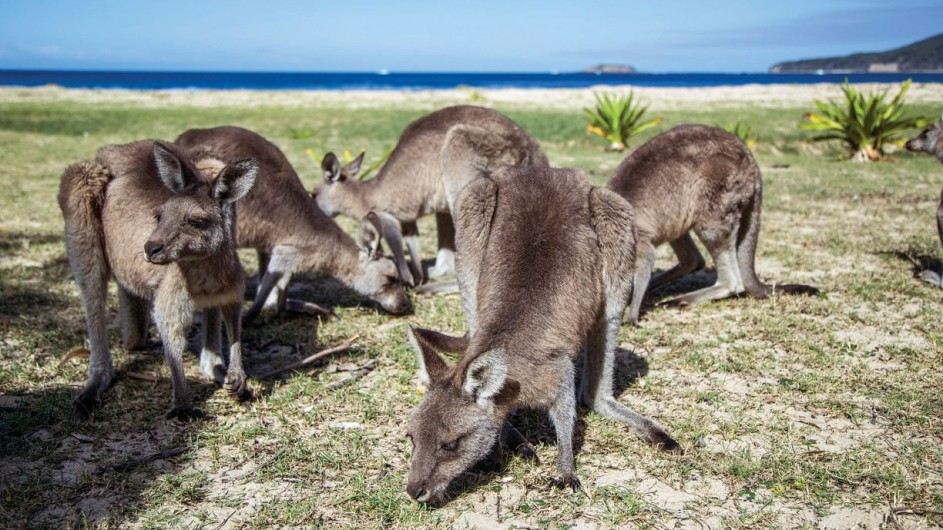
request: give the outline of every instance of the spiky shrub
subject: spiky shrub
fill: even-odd
[[[734,135],[750,148],[754,147],[759,142],[759,137],[753,134],[752,127],[739,121],[733,123],[729,123],[721,128]]]
[[[820,135],[813,137],[810,141],[841,140],[849,150],[850,160],[863,162],[883,159],[885,155],[884,150],[886,144],[901,138],[906,131],[925,126],[927,119],[905,114],[903,99],[911,84],[910,78],[904,82],[899,93],[889,102],[886,101],[890,88],[877,93],[864,94],[851,86],[846,79],[841,88],[844,95],[844,101],[830,100],[826,102],[815,100],[815,104],[819,111],[805,114],[799,126],[801,130],[822,131]]]
[[[608,149],[614,151],[622,151],[626,148],[628,140],[633,136],[660,123],[662,118],[658,117],[645,121],[641,120],[647,109],[634,99],[634,95],[631,91],[625,96],[603,93],[594,93],[596,104],[593,109],[584,108],[584,112],[589,120],[586,130],[588,134],[595,134],[609,141],[610,145]]]

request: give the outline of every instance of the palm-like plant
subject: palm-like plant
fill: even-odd
[[[903,83],[899,93],[888,103],[886,99],[889,89],[876,93],[865,94],[856,90],[846,80],[841,87],[844,95],[844,101],[814,101],[820,113],[807,113],[799,125],[801,130],[824,131],[821,135],[814,137],[809,141],[841,140],[848,147],[853,161],[881,160],[884,156],[884,148],[886,144],[902,137],[905,131],[925,126],[928,120],[917,116],[906,115],[904,111],[903,98],[912,83],[910,79]]]
[[[663,119],[659,117],[646,121],[640,121],[647,109],[634,99],[634,94],[630,91],[627,95],[622,96],[605,93],[594,93],[596,101],[595,109],[584,108],[585,113],[589,120],[586,130],[588,134],[596,134],[610,142],[609,150],[622,151],[626,148],[628,139],[641,132],[660,123]]]
[[[721,128],[734,135],[744,143],[747,147],[752,149],[759,141],[759,137],[754,135],[751,126],[740,121],[736,121],[735,123],[729,123]]]

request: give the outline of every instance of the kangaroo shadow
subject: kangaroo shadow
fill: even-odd
[[[940,282],[943,277],[943,261],[936,257],[927,254],[922,250],[912,246],[903,251],[897,250],[880,252],[877,254],[895,258],[910,264],[913,277],[921,279],[938,287],[943,287]]]
[[[392,315],[383,310],[380,304],[356,292],[349,286],[332,276],[318,273],[298,273],[293,275],[287,290],[288,297],[314,303],[328,309],[335,307],[354,308],[359,307],[372,309],[390,316],[403,316],[408,315],[410,311],[400,315]],[[253,300],[257,291],[259,279],[257,274],[248,278],[246,291],[248,300]],[[310,315],[305,315],[306,318],[315,318]]]
[[[453,498],[476,489],[491,482],[506,470],[512,459],[518,456],[510,449],[502,450],[497,443],[489,455],[449,486],[449,497]],[[556,445],[556,431],[549,419],[547,412],[529,409],[514,411],[508,419],[530,444]],[[618,398],[622,394],[648,373],[648,362],[634,352],[617,346],[615,350],[614,383],[614,397]],[[573,445],[574,457],[578,456],[584,444],[586,427],[585,416],[590,410],[579,406],[574,432]],[[547,469],[548,485],[556,474],[555,465],[551,462],[541,463],[544,467],[555,466]],[[578,388],[582,362],[577,362],[577,387]],[[628,427],[624,427],[628,435]]]
[[[116,367],[119,377],[105,395],[101,406],[84,422],[73,419],[71,401],[80,392],[81,384],[58,384],[4,389],[4,405],[0,410],[0,491],[18,491],[17,495],[0,497],[0,511],[4,512],[5,527],[50,527],[71,528],[102,525],[120,527],[138,520],[137,509],[153,496],[152,488],[164,475],[182,472],[188,465],[175,458],[197,449],[193,444],[204,420],[183,424],[165,419],[164,415],[170,408],[170,381],[161,379],[156,383],[132,380],[121,375],[147,369],[154,363],[144,355],[129,356],[130,361]],[[207,385],[188,383],[197,406],[211,393]],[[154,391],[165,384],[166,390]]]
[[[715,285],[717,278],[717,274],[715,268],[704,268],[681,277],[661,286],[650,288],[646,291],[640,310],[640,316],[662,305],[670,305],[672,298],[679,295]]]

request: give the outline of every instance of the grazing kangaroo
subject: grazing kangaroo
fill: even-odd
[[[322,162],[325,181],[313,193],[321,210],[332,216],[342,213],[359,219],[372,210],[397,220],[411,258],[412,285],[418,285],[424,280],[420,259],[417,219],[428,214],[436,213],[438,244],[436,264],[429,272],[430,278],[450,274],[454,269],[454,228],[446,189],[461,188],[450,181],[454,175],[441,163],[440,153],[454,136],[460,135],[479,148],[476,164],[485,171],[501,165],[548,166],[547,158],[536,141],[514,122],[497,111],[477,106],[454,106],[438,110],[414,121],[403,132],[398,143],[375,178],[364,181],[353,179],[359,169],[359,160],[342,169],[335,155],[329,153]],[[400,246],[393,231],[387,230],[385,235],[391,247]],[[406,269],[404,257],[393,250],[401,269]]]
[[[943,164],[943,117],[941,120],[927,127],[919,134],[906,142],[905,148],[910,151],[931,153]],[[939,274],[931,270],[927,270],[922,272],[922,279],[936,286],[943,287],[943,274]],[[943,192],[941,192],[941,200],[936,213],[938,236],[943,245]]]
[[[87,384],[73,404],[75,415],[85,420],[114,380],[114,370],[107,342],[105,306],[109,276],[117,279],[123,342],[128,350],[142,346],[146,338],[148,305],[153,305],[153,318],[161,336],[165,360],[170,370],[173,386],[173,407],[167,416],[185,420],[202,415],[192,405],[183,370],[182,359],[194,310],[203,310],[205,334],[199,369],[241,400],[251,398],[241,360],[240,319],[246,277],[236,254],[234,204],[251,189],[258,168],[255,160],[245,159],[223,167],[214,181],[203,174],[174,145],[147,140],[121,145],[106,146],[98,151],[95,161],[74,163],[62,175],[58,200],[65,222],[65,240],[69,262],[81,294],[89,338],[90,355]],[[220,351],[219,320],[225,323],[230,346],[228,372]]]
[[[243,128],[226,126],[207,129],[191,129],[180,135],[175,142],[188,151],[197,164],[207,156],[228,162],[251,156],[259,161],[259,175],[255,186],[238,205],[238,246],[256,249],[259,257],[259,288],[245,319],[250,320],[259,314],[273,290],[278,309],[322,313],[327,311],[313,304],[287,298],[287,286],[293,274],[301,272],[323,272],[336,277],[359,293],[376,301],[385,310],[396,315],[410,309],[409,300],[393,262],[380,253],[382,222],[375,214],[367,214],[361,224],[357,243],[318,208],[310,198],[293,167],[279,148],[258,134]]]
[[[579,391],[580,401],[606,417],[627,423],[632,431],[647,442],[672,451],[680,447],[658,424],[621,404],[613,395],[614,353],[622,315],[632,289],[635,237],[632,207],[611,190],[592,186],[586,174],[578,170],[511,167],[500,169],[467,185],[457,198],[455,209],[457,254],[456,271],[468,328],[467,336],[458,338],[427,330],[411,328],[409,337],[418,353],[420,379],[429,389],[409,421],[408,434],[414,446],[407,491],[417,502],[443,503],[449,483],[493,450],[510,411],[518,407],[548,410],[558,435],[557,485],[578,487],[572,444],[576,416],[575,361],[582,356],[583,366]],[[464,354],[457,365],[448,365],[439,352],[458,352]]]
[[[706,262],[691,237],[692,230],[706,247],[715,264],[717,279],[714,285],[675,298],[673,303],[690,304],[746,293],[756,298],[767,298],[773,289],[756,278],[754,263],[760,220],[762,185],[759,169],[748,147],[731,133],[715,127],[688,124],[677,126],[655,137],[635,150],[621,163],[607,187],[624,197],[635,209],[638,234],[633,296],[625,321],[637,324],[642,300],[649,285],[656,287],[703,268]],[[656,247],[669,241],[680,263],[651,278]],[[781,285],[776,289],[790,293],[816,294],[819,290],[806,285]]]

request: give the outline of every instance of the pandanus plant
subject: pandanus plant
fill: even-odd
[[[608,149],[614,151],[623,151],[627,146],[628,140],[633,136],[662,122],[662,118],[658,117],[642,122],[642,117],[647,109],[634,99],[634,95],[631,91],[626,95],[622,96],[605,93],[594,93],[596,100],[595,109],[584,108],[585,113],[589,120],[586,130],[588,134],[595,134],[609,141],[610,145]]]
[[[865,94],[852,87],[846,80],[841,87],[844,97],[843,101],[826,101],[814,100],[819,112],[806,113],[798,127],[803,130],[822,131],[820,135],[813,137],[810,141],[838,140],[844,143],[848,150],[851,160],[861,162],[881,160],[885,157],[884,146],[902,138],[907,130],[923,127],[931,120],[905,113],[903,99],[911,84],[910,78],[903,83],[900,91],[890,102],[886,101],[890,88],[876,93]]]

